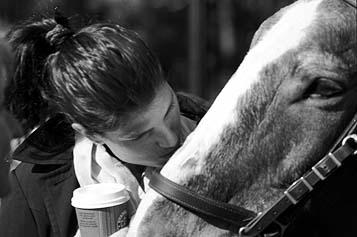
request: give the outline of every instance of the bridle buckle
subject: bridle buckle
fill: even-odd
[[[351,134],[347,136],[342,140],[342,145],[345,145],[347,141],[349,141],[351,138],[356,145],[357,145],[357,134]],[[357,155],[357,148],[353,153],[353,155]]]
[[[247,235],[247,230],[249,233],[249,227],[247,226],[241,227],[239,230],[239,237],[279,237],[283,236],[289,224],[283,224],[277,220],[275,220],[271,223],[273,224],[273,229],[269,230],[266,229],[265,232],[263,232],[257,235],[253,234],[254,235],[248,234]]]

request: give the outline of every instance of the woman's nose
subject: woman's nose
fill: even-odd
[[[177,146],[179,139],[178,134],[167,126],[163,126],[159,128],[160,132],[160,136],[159,138],[158,145],[162,148],[172,148]]]

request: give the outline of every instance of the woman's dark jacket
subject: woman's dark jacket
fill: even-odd
[[[40,127],[27,138],[15,151],[12,158],[23,162],[14,170],[10,173],[11,193],[1,200],[0,213],[0,237],[65,237],[74,236],[78,228],[75,211],[70,202],[73,190],[79,187],[75,174],[73,164],[73,157],[72,153],[74,144],[74,134],[69,123],[65,122],[62,116],[55,116]],[[181,114],[196,121],[200,120],[206,112],[208,108],[208,103],[196,97],[182,93],[178,93]],[[137,176],[137,170],[141,170],[141,166],[136,168],[132,164],[127,167]]]

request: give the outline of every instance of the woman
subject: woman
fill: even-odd
[[[73,236],[77,228],[74,211],[70,204],[71,193],[76,187],[98,182],[122,182],[131,193],[133,201],[137,203],[140,199],[140,192],[145,190],[143,176],[145,170],[162,167],[196,125],[207,109],[203,101],[182,95],[179,100],[165,80],[160,64],[155,56],[137,34],[115,24],[96,24],[73,30],[69,27],[67,19],[57,15],[54,19],[42,19],[30,21],[16,27],[9,34],[10,41],[16,53],[17,69],[9,93],[19,100],[9,106],[19,119],[24,120],[30,117],[20,108],[32,104],[30,111],[39,117],[31,119],[43,123],[14,153],[14,158],[23,161],[12,174],[12,184],[14,191],[0,212],[0,236]],[[13,214],[19,206],[26,210],[25,215],[20,218]],[[76,131],[76,137],[70,132],[70,126]],[[16,229],[17,225],[26,227]],[[48,111],[58,111],[58,116],[53,112]],[[29,88],[24,93],[23,88]]]
[[[12,55],[7,45],[4,40],[0,39],[0,129],[1,133],[0,138],[0,198],[4,196],[8,193],[9,189],[9,182],[8,178],[9,174],[9,168],[10,166],[6,159],[10,150],[10,143],[11,139],[17,136],[21,136],[21,130],[19,125],[12,115],[7,112],[3,103],[4,101],[4,93],[5,85],[7,80],[10,76],[12,71]]]

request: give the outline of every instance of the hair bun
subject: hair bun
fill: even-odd
[[[46,39],[52,47],[58,48],[63,42],[74,34],[74,32],[69,28],[69,24],[68,19],[60,14],[57,8],[55,10],[55,14],[54,19],[57,24],[56,25],[53,29],[46,34]]]

